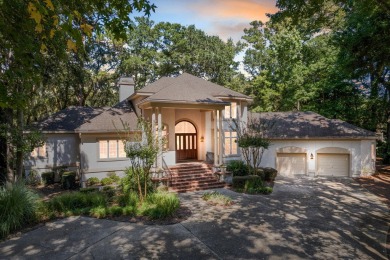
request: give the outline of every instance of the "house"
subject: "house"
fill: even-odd
[[[318,114],[311,112],[269,112],[267,113],[250,113],[250,120],[257,119],[266,126],[264,134],[271,142],[271,146],[264,152],[261,165],[265,167],[272,167],[277,169],[279,173],[291,177],[298,175],[310,175],[355,177],[363,175],[369,175],[375,171],[376,147],[376,140],[375,133],[355,126],[340,120],[326,118]]]
[[[241,160],[241,155],[236,143],[237,133],[233,125],[233,120],[244,126],[250,118],[258,118],[275,122],[272,129],[265,131],[272,144],[264,154],[262,165],[277,168],[281,174],[291,176],[303,174],[347,176],[357,176],[373,170],[375,155],[375,134],[339,120],[331,120],[311,112],[267,113],[258,114],[248,112],[248,105],[253,101],[250,97],[186,73],[175,78],[164,77],[138,91],[134,91],[134,81],[130,78],[121,78],[119,82],[120,102],[113,107],[98,108],[80,107],[70,107],[50,116],[36,125],[45,135],[46,141],[44,146],[35,149],[25,162],[26,169],[35,169],[40,172],[48,171],[52,167],[64,165],[80,169],[84,181],[91,177],[105,177],[107,172],[114,171],[120,174],[130,163],[124,152],[124,146],[119,133],[125,122],[134,131],[130,134],[141,134],[136,128],[137,118],[141,116],[150,121],[157,137],[167,140],[162,146],[156,164],[156,168],[163,168],[190,161],[211,161],[216,165],[220,165],[230,160]]]

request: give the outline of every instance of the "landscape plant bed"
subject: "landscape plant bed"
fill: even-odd
[[[214,192],[207,192],[202,195],[202,199],[206,201],[209,204],[216,206],[220,206],[227,207],[235,203],[233,201],[230,197],[220,193],[216,191],[212,191]]]

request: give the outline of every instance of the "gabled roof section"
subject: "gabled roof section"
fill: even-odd
[[[265,135],[267,138],[274,139],[323,139],[331,138],[332,139],[375,139],[375,133],[353,125],[341,120],[326,118],[316,113],[308,111],[309,112],[274,112],[254,113],[250,113],[250,118],[260,119],[260,122],[266,126]]]
[[[180,103],[189,102],[193,103],[224,104],[227,102],[222,99],[234,98],[239,99],[252,100],[250,97],[245,95],[213,83],[187,73],[184,73],[175,78],[170,78],[164,77],[138,91],[137,94],[144,94],[149,93],[150,96],[141,101],[140,104],[147,102],[169,102]]]
[[[75,106],[71,106],[51,115],[45,119],[39,122],[32,125],[34,127],[43,132],[74,132],[74,130],[92,118],[100,114],[103,110],[102,108],[98,108]]]
[[[76,129],[76,132],[85,133],[96,133],[109,132],[114,133],[123,130],[123,124],[127,124],[131,129],[135,129],[137,125],[137,117],[129,101],[125,100],[120,102],[113,107],[105,110],[101,113],[93,118],[89,120]]]

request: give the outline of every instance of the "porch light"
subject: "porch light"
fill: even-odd
[[[200,142],[204,142],[204,137],[202,135],[200,138]]]
[[[313,159],[314,157],[312,152],[310,155],[310,159]]]

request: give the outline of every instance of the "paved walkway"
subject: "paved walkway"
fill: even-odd
[[[82,217],[73,217],[53,222],[0,244],[0,259],[44,258],[49,259],[111,259],[115,258],[136,259],[255,259],[297,259],[305,258],[328,259],[342,258],[355,259],[386,259],[385,246],[389,220],[388,208],[379,199],[351,179],[304,179],[292,180],[279,178],[276,182],[274,192],[268,196],[258,196],[237,194],[229,190],[222,189],[218,190],[234,198],[235,204],[229,207],[220,207],[210,206],[200,198],[203,192],[197,192],[180,195],[183,203],[194,213],[185,221],[178,224],[163,226],[125,223]]]

